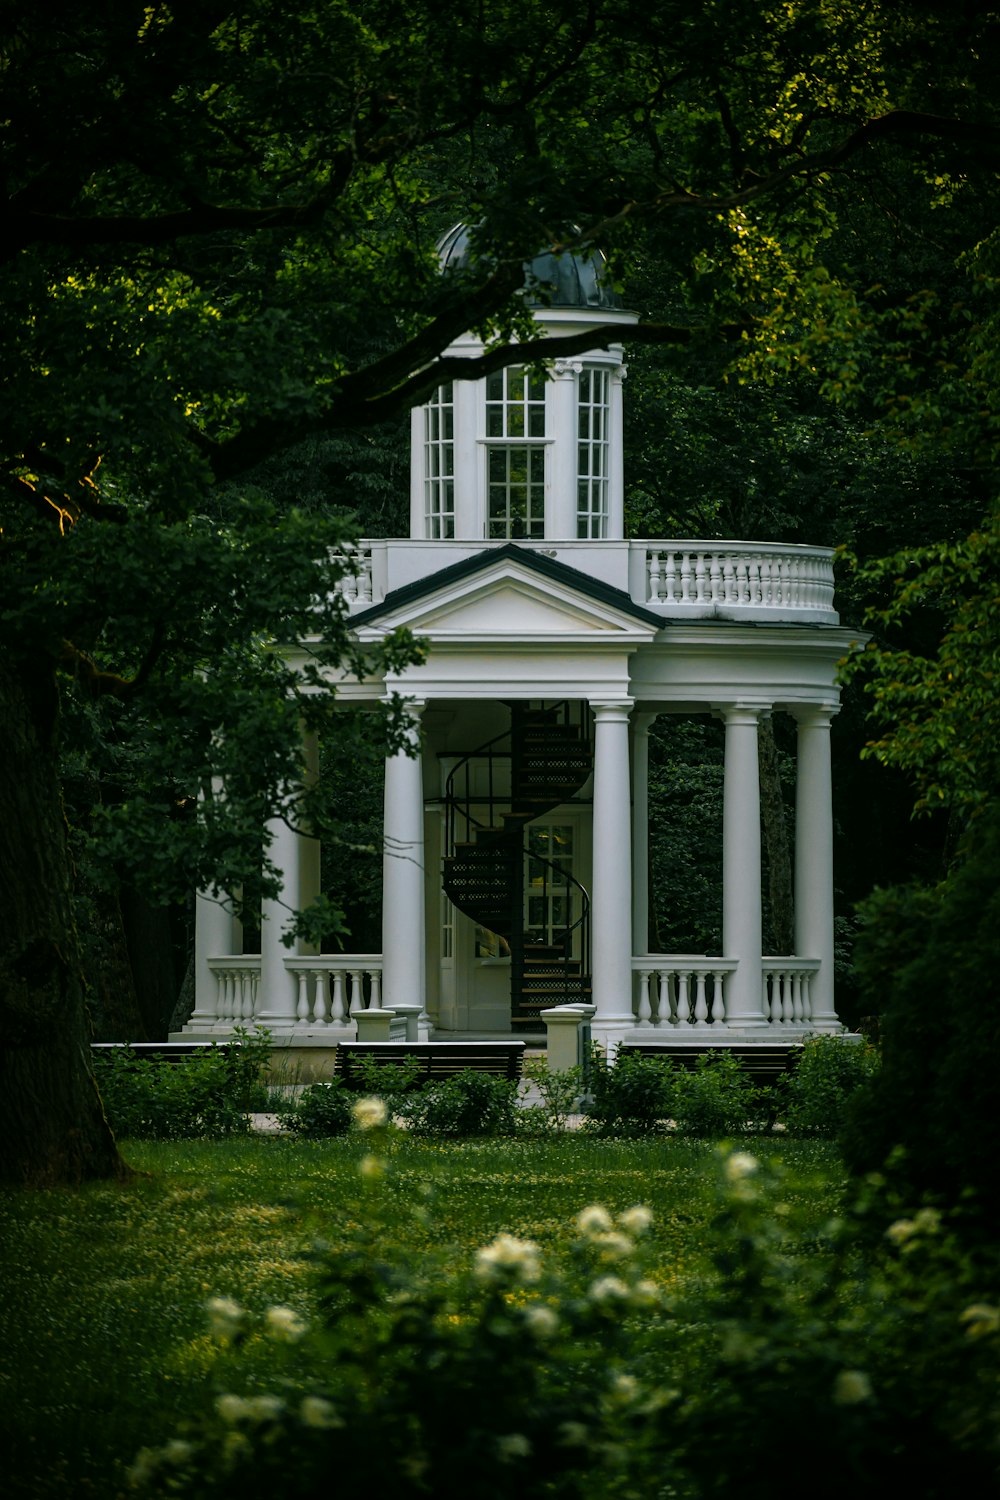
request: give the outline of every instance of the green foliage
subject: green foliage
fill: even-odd
[[[518,1134],[541,1135],[560,1133],[566,1129],[570,1116],[579,1112],[585,1087],[584,1070],[576,1066],[561,1072],[550,1069],[547,1057],[529,1057],[524,1060],[521,1091],[522,1101],[517,1113]],[[539,1103],[527,1103],[533,1092],[538,1094]]]
[[[589,1081],[590,1095],[585,1104],[588,1127],[602,1135],[636,1137],[661,1131],[674,1113],[678,1073],[669,1063],[620,1048],[612,1066],[600,1050],[595,1049]]]
[[[846,1123],[850,1102],[859,1089],[878,1072],[879,1060],[877,1051],[866,1044],[831,1036],[807,1039],[794,1071],[784,1079],[781,1115],[787,1129],[793,1133],[835,1139],[839,1137]]]
[[[233,1042],[173,1062],[160,1058],[136,1056],[127,1045],[95,1055],[95,1070],[108,1123],[117,1138],[164,1140],[205,1137],[223,1137],[249,1131],[247,1112],[261,1102],[263,1076],[270,1061],[270,1035],[262,1031],[252,1036],[237,1028]]]
[[[295,1101],[293,1107],[279,1112],[278,1119],[283,1128],[308,1139],[324,1139],[342,1136],[349,1131],[352,1121],[352,1098],[341,1086],[338,1080],[327,1083],[319,1083],[306,1087]]]
[[[741,1133],[758,1124],[762,1118],[768,1122],[773,1109],[765,1092],[755,1087],[735,1056],[723,1049],[699,1055],[694,1070],[677,1067],[674,1082],[674,1109],[677,1128],[681,1133],[712,1138]]]
[[[387,1254],[382,1214],[392,1197],[391,1179],[383,1181],[350,1245],[320,1264],[320,1320],[312,1329],[288,1306],[249,1316],[232,1301],[209,1304],[214,1333],[232,1356],[217,1365],[223,1392],[179,1437],[136,1455],[130,1477],[139,1494],[306,1500],[334,1475],[350,1490],[409,1497],[462,1492],[472,1500],[612,1498],[665,1492],[699,1500],[738,1495],[749,1500],[796,1500],[806,1475],[818,1500],[876,1500],[899,1489],[928,1500],[993,1493],[1000,1456],[994,1413],[1000,1364],[997,1262],[976,1263],[963,1252],[946,1217],[929,1207],[891,1223],[879,1247],[863,1259],[857,1234],[843,1219],[826,1222],[813,1254],[788,1223],[794,1180],[742,1151],[715,1155],[711,1278],[668,1295],[672,1266],[653,1255],[656,1216],[642,1203],[616,1212],[593,1200],[567,1224],[550,1225],[548,1243],[501,1232],[461,1262],[432,1251],[418,1258]],[[250,1380],[244,1350],[260,1346],[262,1334],[272,1349],[268,1378]],[[878,1195],[870,1191],[855,1208],[863,1216]]]
[[[977,1217],[988,1235],[1000,1225],[1000,1185],[995,1167],[1000,1151],[1000,1118],[996,1106],[995,1081],[1000,1064],[1000,1033],[989,1005],[992,982],[1000,964],[1000,808],[995,801],[971,824],[962,861],[939,893],[881,893],[874,907],[877,919],[859,938],[859,965],[863,984],[881,988],[882,1069],[859,1096],[846,1137],[847,1158],[857,1171],[880,1170],[893,1153],[894,1175],[917,1195],[922,1191],[945,1195],[948,1202],[969,1201],[972,1223]]]
[[[420,1091],[406,1096],[401,1108],[406,1122],[414,1135],[464,1139],[513,1135],[517,1128],[517,1084],[513,1081],[466,1069],[447,1079],[427,1082]]]

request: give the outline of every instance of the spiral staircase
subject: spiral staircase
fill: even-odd
[[[525,920],[526,831],[529,825],[576,796],[589,778],[593,764],[588,710],[586,704],[533,705],[516,701],[510,705],[511,729],[480,746],[454,766],[446,785],[447,850],[443,863],[443,887],[453,906],[502,940],[511,958],[511,1026],[515,1032],[539,1032],[545,1029],[539,1013],[550,1006],[590,999],[589,944],[589,899],[582,885],[564,867],[532,850],[529,855],[546,915],[552,891],[565,898],[563,920],[544,923],[543,939]]]

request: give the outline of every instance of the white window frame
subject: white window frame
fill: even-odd
[[[424,498],[424,535],[429,540],[455,539],[455,474],[454,395],[453,385],[449,383],[438,388],[423,409],[424,435],[423,450]]]
[[[611,372],[607,367],[587,366],[580,372],[578,401],[577,484],[577,539],[604,540],[608,534],[610,510],[610,475]]]
[[[543,539],[545,534],[546,430],[546,378],[520,366],[510,366],[487,377],[485,385],[485,536],[492,540]]]

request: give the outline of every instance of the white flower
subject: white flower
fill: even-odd
[[[632,1287],[631,1301],[639,1306],[653,1306],[659,1303],[661,1299],[661,1291],[657,1283],[649,1279],[639,1279]]]
[[[162,1450],[163,1461],[176,1466],[181,1466],[190,1460],[194,1453],[194,1445],[182,1439],[173,1439],[166,1444]]]
[[[370,1130],[385,1125],[387,1118],[387,1110],[384,1101],[376,1097],[366,1097],[356,1101],[352,1111],[355,1120],[361,1130]]]
[[[588,1439],[588,1429],[583,1423],[572,1421],[566,1421],[561,1424],[559,1430],[559,1441],[561,1445],[569,1447],[581,1447],[586,1446]]]
[[[924,1207],[919,1210],[915,1216],[914,1223],[917,1230],[923,1233],[935,1234],[940,1230],[941,1218],[940,1210],[930,1207]]]
[[[268,1308],[265,1319],[266,1332],[272,1337],[289,1343],[300,1339],[306,1330],[306,1324],[294,1309],[285,1305],[274,1305]]]
[[[590,1298],[597,1303],[609,1302],[615,1300],[625,1300],[629,1298],[630,1292],[629,1287],[620,1278],[613,1276],[605,1276],[595,1281],[590,1288]]]
[[[132,1486],[136,1488],[144,1486],[155,1475],[159,1462],[159,1451],[145,1447],[139,1450],[133,1463],[128,1471],[128,1477]]]
[[[242,1397],[232,1393],[225,1393],[218,1397],[215,1404],[217,1414],[227,1425],[233,1425],[250,1416],[249,1403]]]
[[[651,1227],[654,1217],[653,1213],[647,1206],[637,1204],[621,1213],[618,1217],[618,1225],[632,1236],[641,1234]]]
[[[362,1177],[369,1180],[377,1180],[385,1174],[385,1163],[383,1159],[368,1153],[359,1164],[359,1172]]]
[[[238,1334],[244,1315],[244,1309],[230,1297],[212,1297],[205,1303],[212,1335],[221,1342],[229,1342]]]
[[[331,1402],[319,1396],[311,1395],[303,1398],[299,1410],[300,1419],[305,1426],[325,1429],[341,1427],[345,1425]]]
[[[634,1401],[640,1390],[639,1382],[631,1375],[620,1373],[612,1379],[610,1393],[614,1400],[623,1403]]]
[[[585,1207],[576,1217],[575,1222],[578,1233],[587,1238],[610,1231],[613,1226],[611,1216],[606,1208],[601,1205],[596,1204]]]
[[[870,1400],[872,1393],[871,1383],[867,1373],[857,1370],[841,1370],[834,1381],[833,1394],[834,1403],[840,1405],[854,1405]]]
[[[614,1231],[593,1235],[590,1242],[601,1251],[602,1257],[609,1260],[620,1259],[631,1255],[635,1249],[634,1241],[626,1235]]]
[[[1000,1309],[990,1304],[979,1303],[968,1306],[960,1316],[960,1322],[965,1323],[967,1338],[976,1339],[1000,1332]]]
[[[540,1338],[548,1338],[554,1335],[559,1325],[559,1320],[555,1312],[545,1304],[539,1303],[533,1303],[526,1307],[523,1314],[525,1324],[534,1336]]]
[[[758,1170],[759,1164],[758,1160],[749,1153],[741,1152],[736,1152],[729,1155],[726,1159],[724,1169],[727,1180],[732,1183],[738,1182],[752,1175]]]
[[[530,1441],[523,1433],[513,1433],[499,1436],[496,1441],[496,1448],[498,1456],[502,1461],[509,1461],[515,1458],[524,1458],[530,1456],[532,1449]]]
[[[477,1251],[475,1270],[477,1275],[483,1279],[494,1279],[506,1271],[522,1282],[531,1282],[537,1280],[540,1274],[540,1248],[535,1242],[524,1240],[503,1232],[493,1242]]]
[[[265,1394],[248,1399],[247,1404],[247,1414],[252,1421],[260,1423],[277,1420],[285,1410],[285,1402],[280,1398],[274,1395]]]
[[[884,1233],[894,1245],[903,1246],[917,1231],[917,1226],[913,1219],[900,1219],[891,1224]]]

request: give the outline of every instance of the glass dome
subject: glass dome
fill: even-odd
[[[525,262],[525,284],[529,306],[565,308],[622,308],[621,299],[606,279],[606,259],[599,250],[594,249],[587,256],[575,251],[558,255],[546,251]],[[438,241],[438,251],[443,270],[464,269],[470,262],[470,233],[468,225],[459,223]]]

